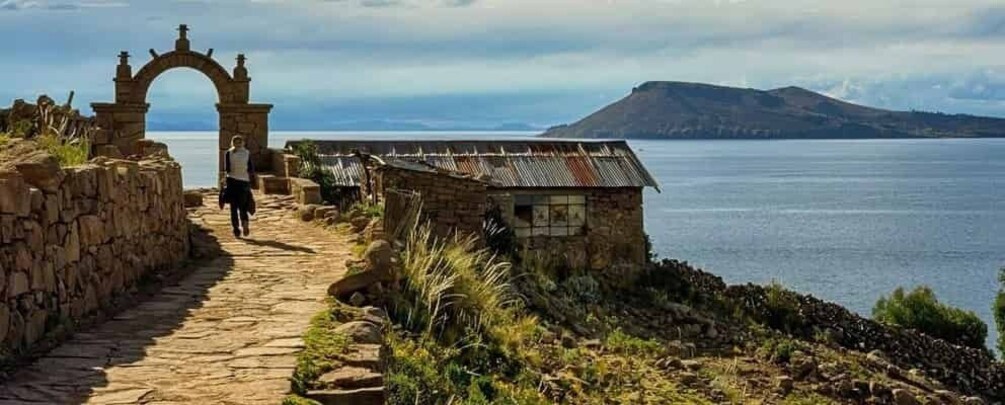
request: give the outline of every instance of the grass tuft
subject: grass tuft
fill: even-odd
[[[39,147],[55,157],[62,167],[81,165],[88,161],[90,148],[89,142],[83,138],[76,138],[70,139],[51,134],[45,134],[34,139]]]

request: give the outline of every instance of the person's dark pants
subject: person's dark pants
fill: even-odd
[[[243,223],[246,233],[250,231],[249,226],[249,216],[248,209],[249,201],[251,197],[250,182],[233,179],[228,177],[227,180],[227,198],[230,205],[231,221],[235,236],[239,233]]]

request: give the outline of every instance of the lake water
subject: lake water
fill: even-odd
[[[647,190],[645,201],[646,227],[660,256],[683,259],[721,276],[729,283],[778,281],[794,289],[842,304],[866,316],[877,298],[899,286],[930,285],[942,301],[977,312],[988,324],[993,339],[993,319],[989,310],[997,288],[997,269],[1005,265],[1005,139],[974,140],[659,141],[631,141],[632,146],[660,184],[662,192]],[[168,143],[172,154],[183,164],[187,187],[213,185],[216,177],[216,133],[151,133],[150,137]],[[272,133],[271,146],[280,148],[287,139],[410,138],[481,138],[529,136],[525,133],[278,133]]]

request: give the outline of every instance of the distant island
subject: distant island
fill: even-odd
[[[574,123],[550,128],[539,136],[559,138],[668,139],[854,139],[877,138],[950,138],[1005,137],[1005,119],[918,111],[893,111],[852,104],[798,87],[787,87],[770,90],[747,89],[686,82],[647,82],[632,90],[630,95]]]

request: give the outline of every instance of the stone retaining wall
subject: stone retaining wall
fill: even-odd
[[[483,218],[485,214],[487,201],[487,183],[451,174],[404,169],[387,165],[377,168],[377,185],[382,189],[380,193],[385,201],[385,209],[390,206],[392,210],[407,210],[408,207],[401,204],[397,206],[387,200],[394,197],[387,193],[392,190],[405,190],[418,193],[421,203],[421,221],[428,220],[435,234],[444,237],[455,233],[466,235],[481,235]],[[391,230],[395,224],[385,224],[385,229]],[[390,213],[385,216],[396,217]]]
[[[6,165],[15,169],[0,172],[0,360],[8,360],[28,351],[48,333],[61,328],[68,322],[78,321],[113,303],[114,299],[134,286],[140,278],[162,269],[171,268],[187,258],[189,247],[187,218],[183,203],[181,167],[168,157],[152,157],[137,161],[97,158],[83,166],[60,169],[51,157],[43,154],[27,161]]]

